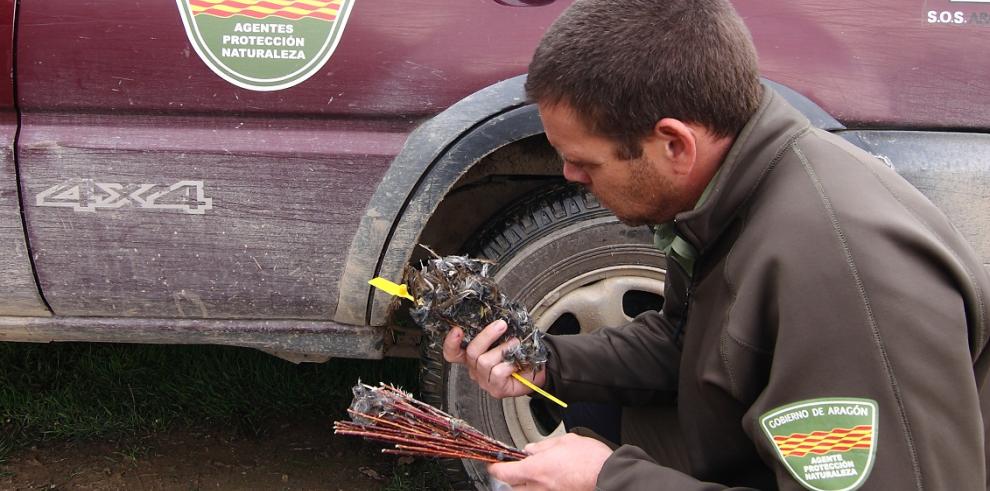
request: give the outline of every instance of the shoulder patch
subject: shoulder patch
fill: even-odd
[[[239,87],[256,91],[272,91],[286,89],[301,83],[322,69],[336,49],[355,0],[176,0],[189,41],[204,63],[218,76]]]
[[[868,399],[848,398],[826,398],[801,401],[776,408],[762,415],[759,423],[781,461],[796,480],[809,490],[822,491],[849,491],[857,489],[864,483],[874,464],[876,448],[878,417],[876,402]]]

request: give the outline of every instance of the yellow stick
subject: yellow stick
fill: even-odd
[[[568,405],[559,399],[550,394],[534,384],[517,373],[512,373],[512,376],[517,380],[529,388],[564,408],[568,408]]]

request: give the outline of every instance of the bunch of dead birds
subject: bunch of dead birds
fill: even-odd
[[[491,276],[493,262],[461,256],[440,257],[434,253],[434,258],[424,262],[419,269],[407,267],[404,273],[404,281],[413,297],[417,299],[417,305],[410,309],[411,318],[425,331],[433,347],[442,341],[448,331],[455,326],[464,330],[464,347],[485,327],[496,320],[504,320],[508,324],[505,332],[497,341],[497,345],[516,337],[521,341],[518,345],[503,352],[503,359],[513,363],[518,371],[541,370],[547,360],[547,349],[542,339],[543,333],[535,329],[527,309],[518,303],[510,300],[500,292],[499,286]]]
[[[465,422],[414,398],[409,394],[391,385],[381,384],[377,388],[359,382],[353,387],[354,399],[348,411],[353,421],[335,421],[334,426],[336,434],[359,436],[372,440],[392,443],[395,447],[383,449],[383,453],[401,455],[469,459],[492,463],[496,462],[521,460],[526,457],[525,453],[485,435]]]

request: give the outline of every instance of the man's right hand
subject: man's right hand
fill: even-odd
[[[447,362],[465,365],[471,379],[492,396],[498,399],[523,395],[532,391],[510,375],[516,371],[514,364],[503,361],[503,352],[507,349],[519,344],[519,340],[514,338],[507,342],[493,348],[493,344],[505,331],[507,327],[505,321],[499,320],[488,325],[463,349],[461,345],[464,335],[460,328],[452,328],[444,339],[443,354]],[[524,377],[530,380],[539,387],[544,385],[546,378],[545,369],[538,372],[519,373]]]

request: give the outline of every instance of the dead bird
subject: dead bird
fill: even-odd
[[[516,337],[520,342],[517,346],[503,352],[503,359],[513,363],[518,371],[541,370],[547,361],[547,348],[542,339],[543,333],[535,328],[526,308],[502,294],[498,285],[490,275],[494,262],[457,255],[441,257],[427,248],[434,258],[423,262],[419,269],[407,266],[404,272],[404,281],[418,304],[410,309],[410,316],[428,335],[432,347],[437,347],[451,327],[460,327],[464,332],[464,345],[472,340],[487,325],[497,320],[504,320],[507,324],[506,332],[497,340],[498,345]]]

